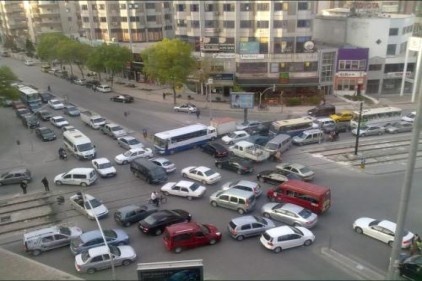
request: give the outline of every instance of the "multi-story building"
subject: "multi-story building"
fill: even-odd
[[[0,3],[0,36],[2,40],[8,37],[14,38],[16,41],[24,43],[27,37],[28,31],[28,26],[24,8],[24,4],[23,1],[13,1],[15,0],[8,1],[2,0]]]

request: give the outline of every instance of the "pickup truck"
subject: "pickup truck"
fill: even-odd
[[[240,141],[229,147],[229,151],[233,154],[239,157],[249,159],[256,162],[261,162],[266,160],[270,157],[270,153],[267,151],[261,146],[251,143],[247,141]]]
[[[83,195],[79,192],[70,197],[69,199],[71,206],[71,208],[76,210],[86,216],[90,219],[94,220],[96,216],[99,219],[103,218],[107,216],[109,211],[105,205],[100,201],[91,195],[86,193]]]
[[[94,112],[88,111],[81,111],[80,114],[81,120],[87,125],[94,129],[98,129],[107,122],[107,121],[98,114]]]

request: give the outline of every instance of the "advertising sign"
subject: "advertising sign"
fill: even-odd
[[[231,92],[231,108],[242,109],[253,109],[254,107],[254,93],[252,92]]]
[[[240,54],[259,54],[259,42],[240,42],[239,48]]]
[[[202,260],[183,260],[181,261],[162,262],[144,263],[139,263],[137,270],[138,276],[138,280],[145,281],[171,281],[188,280],[203,281],[203,265]]]

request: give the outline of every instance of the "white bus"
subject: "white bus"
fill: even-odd
[[[68,130],[63,133],[64,144],[67,150],[77,158],[80,159],[94,159],[96,155],[95,147],[92,143],[90,139],[78,130]]]
[[[157,153],[162,154],[172,154],[175,152],[197,147],[198,146],[212,140],[216,139],[217,137],[216,129],[214,127],[201,124],[195,124],[180,128],[162,132],[154,134],[154,146]]]
[[[383,107],[377,108],[367,109],[362,111],[361,122],[361,126],[367,125],[369,126],[373,125],[378,126],[385,126],[396,122],[400,122],[401,119],[402,109],[395,107]],[[355,129],[358,125],[359,119],[359,111],[354,111],[352,120],[350,122],[350,126]]]
[[[275,136],[279,134],[287,134],[293,137],[303,132],[303,131],[312,129],[313,118],[311,117],[301,117],[299,118],[291,119],[275,121],[271,123],[270,130],[270,134],[271,136]]]
[[[42,102],[41,98],[38,91],[28,86],[22,86],[18,88],[18,89],[20,93],[20,97],[22,102],[27,105],[29,106],[35,104],[41,104]]]

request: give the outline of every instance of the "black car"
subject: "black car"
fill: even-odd
[[[87,80],[85,84],[86,87],[89,88],[94,89],[94,87],[98,86],[102,83],[100,81],[96,80]]]
[[[41,103],[30,103],[29,105],[28,103],[28,107],[31,112],[34,113],[38,112],[40,109],[41,111],[42,105]]]
[[[36,115],[37,117],[44,121],[48,121],[52,116],[52,115],[49,111],[43,110],[41,110],[36,113]]]
[[[139,228],[143,233],[148,234],[160,235],[164,230],[167,226],[178,223],[185,222],[190,222],[192,217],[191,214],[184,210],[178,209],[173,210],[162,210],[155,212],[139,222]]]
[[[399,270],[400,276],[403,276],[410,280],[415,280],[413,281],[419,280],[417,281],[422,280],[422,255],[413,255],[413,256],[405,258],[399,263]]]
[[[226,157],[228,156],[229,152],[225,147],[220,144],[214,142],[210,142],[201,146],[201,150],[206,153],[211,155],[215,158],[219,158]]]
[[[271,122],[264,122],[255,127],[245,129],[252,137],[254,135],[267,136],[269,135],[270,125],[271,127]]]
[[[56,139],[57,137],[55,133],[52,129],[45,127],[40,127],[35,130],[36,135],[42,140],[45,141],[52,141]]]
[[[274,184],[281,184],[291,179],[299,180],[303,180],[300,177],[294,174],[287,171],[275,170],[265,170],[263,171],[262,171],[257,174],[257,178],[260,182],[264,182]]]
[[[48,92],[42,92],[40,93],[41,101],[44,103],[48,103],[49,100],[57,98],[54,95]]]
[[[131,96],[126,94],[122,94],[120,95],[114,96],[110,98],[111,101],[125,103],[130,103],[134,102],[134,98]]]
[[[19,108],[21,109],[17,109],[16,112],[16,116],[20,118],[22,118],[23,115],[27,115],[32,113],[28,110],[30,109],[24,108]]]
[[[29,114],[28,115],[24,115],[20,118],[22,118],[22,124],[26,127],[30,129],[36,128],[40,126],[39,120],[38,119],[35,115]]]
[[[215,163],[216,167],[221,169],[225,169],[234,171],[240,174],[252,173],[254,169],[251,161],[246,160],[236,157],[227,157],[229,158],[224,158],[216,160]]]
[[[114,220],[119,224],[126,227],[130,226],[132,224],[140,221],[153,213],[157,212],[159,210],[155,207],[150,205],[144,205],[140,206],[134,205],[130,205],[118,209],[114,214]]]

